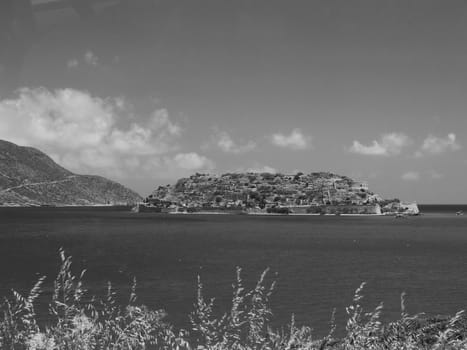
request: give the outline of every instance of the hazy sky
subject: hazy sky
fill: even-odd
[[[16,6],[2,5],[0,46],[0,138],[40,148],[70,170],[107,176],[147,195],[157,186],[198,171],[218,173],[249,170],[290,172],[331,171],[368,182],[371,189],[384,196],[422,203],[467,203],[467,116],[467,2],[458,0],[163,0],[89,1],[89,7],[75,1],[76,9],[61,1],[32,0],[33,15],[28,14],[27,2],[15,0]]]

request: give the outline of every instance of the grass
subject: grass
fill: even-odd
[[[163,310],[151,310],[136,302],[136,281],[131,287],[131,292],[127,305],[122,305],[116,301],[116,295],[109,282],[106,295],[102,298],[90,297],[82,283],[84,272],[77,276],[73,275],[71,268],[71,258],[60,251],[61,266],[54,282],[54,291],[49,302],[48,312],[51,321],[46,325],[39,325],[34,307],[41,292],[44,277],[39,279],[26,297],[14,291],[0,303],[0,350],[88,350],[159,349],[266,350],[298,350],[302,349],[317,350],[331,349],[336,350],[384,349],[388,350],[435,349],[467,349],[467,317],[463,310],[451,317],[429,318],[422,314],[410,315],[406,313],[404,293],[401,297],[401,314],[398,320],[384,324],[380,319],[382,304],[369,311],[362,310],[361,301],[363,297],[364,282],[356,291],[351,304],[346,309],[348,317],[345,336],[340,338],[334,337],[335,325],[333,316],[328,336],[315,338],[310,327],[296,325],[292,315],[290,323],[279,329],[271,328],[272,312],[268,303],[276,285],[265,282],[266,270],[252,289],[245,289],[241,276],[241,269],[237,268],[236,279],[233,284],[232,305],[221,317],[214,312],[214,299],[207,299],[203,293],[203,284],[198,277],[197,294],[193,310],[189,317],[191,330],[177,330],[165,321],[166,315]]]

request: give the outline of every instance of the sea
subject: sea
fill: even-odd
[[[215,313],[221,314],[229,310],[237,266],[242,269],[241,275],[246,288],[253,288],[261,274],[267,269],[265,284],[276,283],[270,302],[273,313],[272,325],[278,328],[285,327],[294,316],[296,324],[310,326],[317,336],[325,336],[329,330],[329,324],[334,308],[338,333],[345,332],[346,306],[351,305],[355,289],[365,282],[363,305],[369,311],[384,302],[383,321],[398,319],[401,312],[401,293],[406,292],[406,310],[411,314],[424,312],[430,315],[451,315],[467,306],[467,215],[455,215],[461,210],[467,213],[467,205],[420,205],[422,215],[399,219],[383,216],[266,216],[132,213],[128,207],[0,208],[0,297],[10,296],[13,289],[26,294],[40,276],[47,276],[42,296],[37,307],[42,318],[46,323],[46,300],[50,297],[60,261],[58,252],[61,248],[73,258],[73,271],[77,274],[86,269],[83,279],[89,295],[104,296],[109,280],[123,304],[128,297],[133,279],[137,281],[138,303],[157,309],[164,309],[168,314],[167,320],[176,327],[190,329],[189,316],[196,298],[198,275],[203,283],[205,296],[215,298]]]

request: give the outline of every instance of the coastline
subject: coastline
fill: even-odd
[[[147,213],[159,214],[182,215],[187,215],[191,214],[198,215],[237,215],[268,216],[325,216],[366,217],[395,216],[395,213],[370,214],[366,213],[351,213],[331,214],[327,213],[323,214],[315,213],[291,213],[287,214],[258,212],[243,212],[213,211],[201,211],[188,213],[186,212],[172,212],[158,213],[151,211],[147,211]],[[4,208],[4,210],[12,209],[33,208],[40,209],[68,209],[78,209],[80,208],[92,210],[93,208],[100,209],[106,208],[111,210],[113,208],[123,210],[133,211],[134,205],[122,204],[99,204],[81,205],[77,204],[57,205],[43,205],[33,204],[23,205],[11,203],[6,203],[1,205],[0,204],[0,209]],[[429,205],[420,204],[420,215],[427,216],[457,216],[461,218],[467,215],[455,215],[459,211],[467,213],[467,204],[427,204]]]
[[[328,216],[326,217],[333,216],[331,217],[338,216],[342,216],[351,217],[355,216],[359,217],[394,216],[397,214],[337,214],[339,215],[333,214],[328,214],[306,213],[291,213],[287,214],[275,213],[260,213],[256,212],[248,213],[244,212],[244,213],[215,212],[213,211],[209,212],[205,211],[198,212],[193,212],[189,213],[185,212],[177,212],[159,213],[155,213],[158,214],[181,215],[227,215],[236,216],[240,215],[255,216],[285,216],[283,217],[290,216]]]
[[[12,204],[1,204],[0,208],[74,208],[79,207],[88,208],[111,207],[126,207],[130,208],[134,206],[131,204],[75,204],[63,204],[59,205],[45,204],[32,204],[28,205]]]

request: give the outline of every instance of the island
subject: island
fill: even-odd
[[[314,172],[307,174],[300,172],[293,174],[245,172],[247,173],[226,173],[221,175],[198,173],[186,178],[179,179],[176,183],[158,187],[153,192],[133,209],[137,212],[179,213],[257,214],[339,215],[419,215],[419,210],[415,203],[405,204],[398,199],[384,199],[369,189],[367,183],[356,181],[348,177],[328,172]]]

